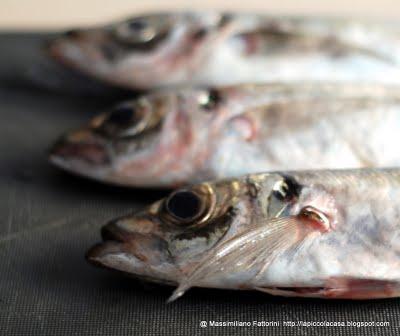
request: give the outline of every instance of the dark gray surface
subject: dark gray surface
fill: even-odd
[[[273,335],[336,335],[340,334],[399,335],[400,299],[357,302],[275,298],[261,293],[198,289],[190,290],[182,299],[167,305],[165,301],[171,292],[171,288],[141,283],[118,274],[95,268],[84,261],[85,250],[99,239],[99,228],[106,220],[138,208],[162,196],[162,192],[120,189],[100,185],[61,173],[49,166],[46,160],[46,150],[59,134],[78,125],[110,102],[102,98],[84,98],[46,92],[31,88],[8,87],[3,81],[0,87],[0,327],[0,335],[114,335],[203,335],[207,334],[226,335],[264,334]],[[339,328],[317,327],[283,327],[283,321],[331,321],[389,321],[390,327]],[[217,327],[199,328],[199,322],[204,321],[278,321],[280,327]]]

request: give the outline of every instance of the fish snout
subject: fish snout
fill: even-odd
[[[95,136],[90,131],[80,130],[82,131],[77,131],[61,138],[56,142],[50,150],[49,156],[50,162],[62,168],[80,173],[85,173],[85,169],[92,168],[103,168],[108,166],[111,162],[111,158],[105,142]]]
[[[160,236],[150,232],[145,232],[139,228],[138,230],[120,224],[119,219],[108,223],[101,229],[102,242],[93,246],[86,254],[86,259],[94,265],[116,270],[131,274],[137,277],[152,281],[166,283],[175,283],[179,278],[180,272],[176,267],[168,249],[168,243]]]
[[[88,73],[97,69],[96,64],[101,63],[103,64],[104,58],[99,46],[102,45],[106,35],[102,30],[96,30],[72,29],[64,33],[50,41],[46,44],[45,48],[48,54],[54,59],[63,64],[81,71]]]

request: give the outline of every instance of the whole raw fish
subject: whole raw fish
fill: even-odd
[[[363,85],[297,83],[292,84],[246,85],[204,89],[181,89],[156,92],[121,104],[91,121],[88,125],[61,138],[51,151],[50,158],[52,163],[68,171],[109,183],[142,187],[173,187],[178,185],[263,171],[298,169],[321,169],[400,166],[400,89]]]
[[[137,89],[145,89],[170,85],[227,85],[250,82],[320,80],[327,81],[370,81],[384,83],[400,83],[400,25],[336,18],[273,17],[251,14],[207,12],[185,12],[153,14],[139,16],[105,26],[71,31],[53,41],[49,46],[50,54],[62,63],[102,80],[119,86]]]
[[[170,300],[174,300],[192,286],[220,288],[259,290],[276,295],[333,298],[368,299],[400,296],[400,169],[358,169],[354,170],[285,172],[262,173],[196,185],[175,191],[166,198],[155,203],[139,213],[116,219],[102,228],[103,242],[93,247],[87,254],[88,260],[98,265],[132,274],[148,280],[179,285]]]

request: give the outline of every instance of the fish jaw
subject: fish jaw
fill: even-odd
[[[177,284],[180,276],[180,272],[174,264],[173,260],[168,253],[167,242],[160,237],[151,233],[146,234],[125,230],[115,222],[111,222],[102,229],[103,242],[94,246],[87,252],[86,257],[87,261],[97,266],[120,271],[149,281],[168,284]]]
[[[48,43],[47,48],[47,53],[57,61],[66,66],[83,72],[90,75],[97,74],[103,74],[109,69],[104,54],[99,46],[107,42],[107,35],[100,29],[89,29],[87,30],[75,30],[67,32],[63,35]]]
[[[102,180],[107,176],[111,167],[112,160],[110,151],[107,145],[101,138],[96,136],[89,129],[82,129],[62,137],[54,144],[49,153],[49,161],[57,167],[72,173]]]

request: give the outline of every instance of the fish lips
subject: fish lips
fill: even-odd
[[[81,130],[60,138],[52,147],[49,152],[49,161],[57,167],[69,172],[93,178],[102,179],[108,172],[111,166],[112,160],[111,161],[112,156],[106,142],[98,137],[94,136],[89,130]]]
[[[101,30],[71,30],[47,43],[46,48],[46,52],[52,58],[66,66],[91,74],[92,70],[100,71],[105,64],[104,54],[99,46],[103,43],[102,41],[107,35]]]
[[[94,245],[86,254],[86,260],[91,264],[109,269],[120,271],[139,278],[154,282],[174,285],[179,282],[180,273],[168,251],[168,243],[160,236],[150,233],[135,232],[124,228],[120,225],[118,221],[112,221],[105,225],[101,231],[103,242]]]

